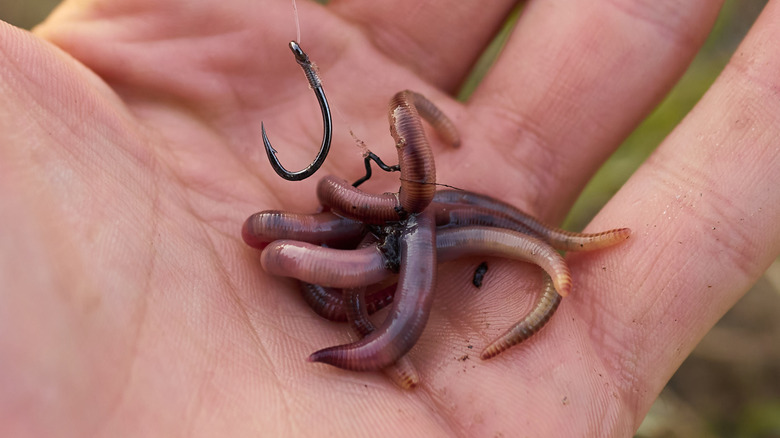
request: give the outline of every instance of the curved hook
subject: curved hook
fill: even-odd
[[[283,167],[276,156],[276,151],[271,145],[267,137],[263,124],[261,122],[262,137],[268,158],[272,167],[278,175],[287,180],[292,181],[299,181],[307,178],[313,175],[321,166],[324,162],[330,149],[332,134],[332,120],[329,106],[323,90],[321,82],[308,56],[301,48],[297,42],[291,41],[289,46],[294,55],[296,60],[303,70],[311,87],[315,94],[319,103],[323,120],[323,137],[319,153],[313,162],[308,166],[302,170],[297,172],[290,172]]]

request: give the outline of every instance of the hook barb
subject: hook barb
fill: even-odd
[[[281,177],[290,181],[299,181],[307,178],[313,175],[321,166],[324,162],[329,152],[332,138],[332,121],[330,109],[319,78],[307,54],[305,53],[297,42],[291,41],[289,46],[295,57],[296,61],[302,68],[319,103],[322,115],[323,123],[323,137],[319,152],[314,161],[308,166],[302,170],[295,172],[290,172],[283,167],[276,156],[276,151],[271,145],[267,137],[264,126],[261,122],[262,138],[268,158],[273,169]]]

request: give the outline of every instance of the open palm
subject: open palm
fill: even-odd
[[[423,379],[416,391],[400,391],[379,373],[354,373],[304,361],[313,350],[347,341],[347,329],[316,317],[301,300],[293,281],[263,274],[257,252],[240,241],[241,224],[248,215],[265,208],[313,212],[316,178],[293,184],[273,174],[258,139],[261,120],[287,169],[299,170],[315,157],[321,132],[317,103],[285,44],[296,36],[289,1],[67,0],[34,35],[0,25],[0,395],[1,435],[275,436],[302,435],[620,436],[632,433],[669,377],[705,332],[753,283],[779,251],[780,107],[776,91],[780,81],[780,4],[773,0],[724,74],[700,104],[591,224],[591,230],[629,226],[635,233],[626,245],[570,258],[575,287],[547,328],[532,340],[486,362],[474,354],[521,315],[539,284],[537,270],[494,259],[481,290],[469,285],[476,259],[441,266],[434,310],[423,337],[410,354]],[[395,154],[386,119],[387,101],[397,90],[410,89],[424,93],[456,121],[464,141],[458,151],[434,142],[439,182],[494,195],[547,220],[559,222],[591,174],[676,81],[705,38],[720,5],[712,1],[529,2],[501,58],[466,105],[450,97],[513,6],[513,2],[403,2],[332,1],[327,7],[301,1],[302,45],[319,66],[336,122],[332,152],[319,174],[333,173],[350,180],[361,176],[361,151],[349,131],[391,163]],[[375,192],[398,190],[397,175],[384,174],[365,186]]]

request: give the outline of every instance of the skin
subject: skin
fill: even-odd
[[[286,182],[271,171],[258,136],[261,120],[270,127],[282,161],[291,169],[303,168],[317,152],[322,128],[317,106],[286,45],[295,38],[289,2],[81,0],[67,2],[33,35],[0,25],[0,337],[0,436],[232,436],[337,435],[474,436],[625,436],[633,433],[669,377],[705,333],[759,277],[780,251],[780,122],[776,92],[780,78],[780,2],[771,1],[718,80],[691,113],[591,223],[586,231],[628,226],[636,233],[626,244],[607,251],[569,256],[575,288],[560,306],[554,322],[525,344],[486,362],[471,360],[471,353],[502,332],[533,296],[515,293],[518,287],[541,290],[530,271],[496,259],[478,295],[469,282],[476,262],[453,262],[437,287],[454,293],[437,295],[426,331],[410,354],[422,380],[414,392],[401,391],[380,375],[360,375],[305,361],[306,354],[347,334],[308,316],[293,282],[263,274],[256,250],[244,245],[238,231],[246,217],[259,210],[312,211],[316,181]],[[449,99],[512,5],[508,2],[483,3],[334,1],[326,8],[299,1],[304,48],[318,64],[330,102],[343,116],[322,172],[356,180],[363,172],[361,157],[345,125],[382,157],[393,156],[387,133],[386,102],[397,90],[415,89],[433,100],[458,124],[464,145],[455,152],[435,143],[437,181],[496,196],[549,223],[559,223],[586,180],[678,79],[714,23],[719,2],[704,0],[685,2],[556,2],[530,1],[500,60],[465,106]],[[377,175],[365,188],[376,193],[397,188],[397,175]]]

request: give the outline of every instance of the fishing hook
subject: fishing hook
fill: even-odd
[[[302,68],[310,85],[314,92],[319,103],[322,114],[323,122],[323,137],[319,152],[314,161],[304,169],[297,172],[290,172],[283,167],[276,156],[276,151],[271,145],[267,137],[263,124],[261,122],[262,137],[268,158],[272,167],[278,175],[287,180],[292,181],[299,181],[307,178],[313,175],[321,166],[324,162],[328,154],[330,148],[332,136],[332,122],[330,109],[322,87],[322,85],[313,65],[308,56],[301,48],[297,42],[291,41],[289,46],[295,57],[296,61]]]

